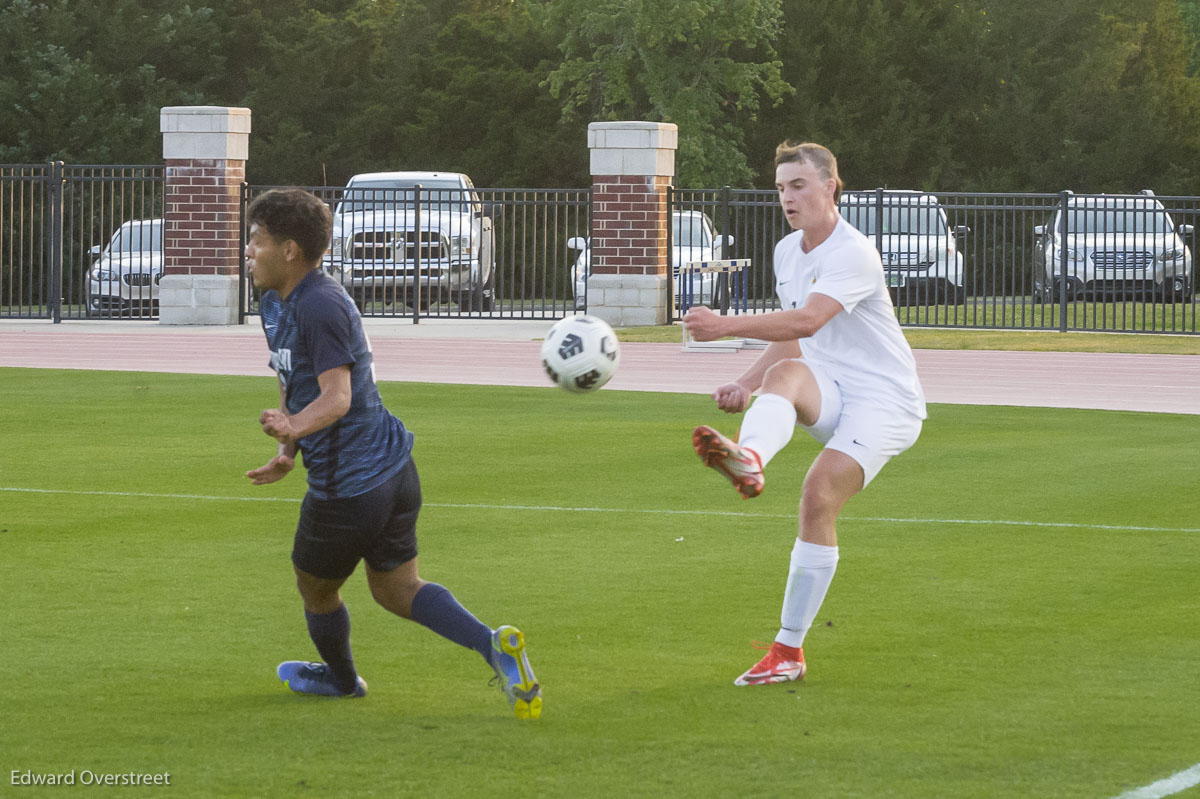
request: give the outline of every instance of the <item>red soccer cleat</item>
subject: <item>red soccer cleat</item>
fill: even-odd
[[[802,680],[806,672],[806,668],[802,648],[789,647],[774,641],[766,654],[757,664],[737,678],[733,683],[738,686],[757,685]]]
[[[754,451],[741,446],[712,428],[702,425],[695,429],[692,435],[694,449],[706,466],[722,472],[730,481],[741,496],[745,499],[756,497],[763,491],[764,479],[760,458]]]

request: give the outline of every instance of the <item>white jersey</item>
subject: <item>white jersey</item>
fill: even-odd
[[[810,294],[819,293],[837,300],[844,308],[809,338],[799,339],[803,358],[830,371],[846,397],[884,408],[902,408],[922,419],[926,418],[925,396],[918,379],[914,357],[896,319],[885,281],[879,254],[870,241],[842,217],[830,236],[806,254],[802,249],[803,231],[792,232],[776,245],[774,256],[776,291],[784,311],[803,307]]]

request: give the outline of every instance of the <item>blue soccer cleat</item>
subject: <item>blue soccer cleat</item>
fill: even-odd
[[[340,688],[332,671],[327,664],[319,662],[293,661],[286,661],[277,666],[277,674],[285,686],[298,693],[310,695],[337,697],[364,697],[367,692],[367,683],[358,676],[355,688],[348,692]]]
[[[515,627],[505,624],[492,633],[492,650],[490,662],[497,675],[500,688],[505,695],[518,718],[535,719],[540,717],[542,705],[541,691],[526,654],[524,635]]]

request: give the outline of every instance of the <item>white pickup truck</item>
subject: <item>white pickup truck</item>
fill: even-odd
[[[324,267],[340,281],[362,311],[377,303],[389,304],[400,302],[424,308],[435,302],[457,302],[463,309],[489,311],[494,309],[495,257],[493,224],[469,177],[460,173],[436,172],[380,172],[355,175],[348,183],[334,213],[331,247]]]

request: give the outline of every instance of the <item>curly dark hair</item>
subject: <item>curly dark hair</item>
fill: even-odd
[[[299,246],[306,260],[313,263],[320,261],[330,244],[332,229],[332,214],[326,203],[308,191],[298,188],[271,189],[256,198],[250,205],[247,212],[247,224],[258,224],[277,242],[292,240]]]

